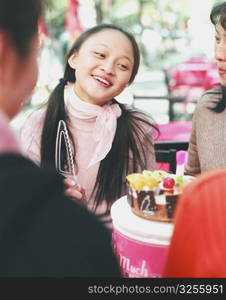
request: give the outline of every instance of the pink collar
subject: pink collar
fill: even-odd
[[[95,119],[95,122],[93,130],[93,140],[97,143],[96,148],[91,158],[88,168],[93,165],[105,158],[109,151],[110,151],[115,134],[117,126],[117,119],[121,114],[121,110],[118,104],[114,104],[108,103],[103,106],[96,105],[85,102],[78,98],[78,96],[74,92],[73,85],[65,90],[65,97],[66,105],[71,115],[78,119],[88,120]]]

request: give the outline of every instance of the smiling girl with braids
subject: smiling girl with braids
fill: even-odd
[[[111,205],[115,200],[126,193],[126,186],[125,177],[128,173],[140,171],[144,169],[154,170],[155,166],[155,159],[153,143],[153,133],[155,129],[148,117],[141,113],[133,110],[118,102],[114,99],[134,80],[138,70],[140,59],[138,46],[133,36],[119,27],[112,25],[102,24],[86,31],[77,39],[68,55],[64,75],[50,96],[47,109],[36,112],[29,117],[22,130],[22,142],[24,146],[25,153],[32,159],[44,166],[55,167],[55,148],[58,123],[61,119],[66,122],[73,150],[77,179],[84,192],[86,197],[82,197],[81,189],[73,187],[71,181],[67,180],[67,194],[86,203],[87,207],[107,223],[111,222],[109,213]],[[62,153],[66,166],[66,151]]]

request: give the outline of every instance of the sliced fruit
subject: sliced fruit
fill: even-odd
[[[142,174],[145,176],[152,176],[153,172],[148,170],[143,170]]]
[[[182,175],[178,175],[180,176],[176,176],[175,179],[175,183],[178,184],[185,182],[184,181],[184,176]]]
[[[171,177],[166,177],[165,179],[164,177],[163,183],[163,187],[167,189],[173,189],[175,185],[175,180]]]
[[[158,182],[154,177],[150,176],[145,176],[145,185],[149,187],[151,189],[153,189],[157,187],[159,183]]]
[[[159,182],[161,182],[164,178],[169,176],[170,175],[166,172],[161,170],[156,170],[152,172],[152,177],[154,178]]]
[[[132,188],[136,190],[140,190],[144,188],[143,187],[146,185],[145,176],[144,178],[143,174],[137,173],[133,173],[128,175],[127,174],[126,178]]]

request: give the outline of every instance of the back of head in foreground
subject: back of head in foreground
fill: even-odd
[[[9,152],[4,150],[0,152],[0,277],[19,276],[39,276],[64,277],[68,276],[85,277],[110,277],[119,276],[119,269],[112,250],[110,233],[93,215],[89,214],[85,208],[64,196],[63,179],[55,171],[46,168],[41,169],[19,154]],[[0,0],[0,110],[10,118],[16,115],[24,100],[31,92],[36,82],[37,22],[41,12],[41,0]],[[5,137],[0,133],[0,142],[5,143],[11,134],[8,124],[5,121],[6,129]]]
[[[119,277],[119,269],[111,245],[111,234],[95,216],[88,213],[85,207],[78,203],[64,196],[63,183],[62,178],[50,169],[42,169],[35,165],[30,161],[17,154],[0,154],[0,246],[0,277],[16,276],[37,277],[35,276],[52,277]]]
[[[185,188],[179,200],[178,206],[175,215],[174,231],[172,236],[167,259],[162,277],[226,277],[226,265],[224,262],[226,254],[226,220],[225,216],[226,208],[226,169],[218,169],[199,176],[195,181]]]
[[[37,65],[38,35],[38,18],[40,17],[42,9],[42,0],[23,0],[19,1],[13,0],[1,0],[0,3],[0,80],[0,108],[10,120],[17,114],[30,95],[36,83],[37,77]]]

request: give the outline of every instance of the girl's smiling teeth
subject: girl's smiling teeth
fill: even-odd
[[[112,83],[111,82],[107,80],[102,77],[96,75],[92,75],[93,78],[99,82],[103,84],[105,85],[103,86],[108,86],[108,87],[112,86]]]

